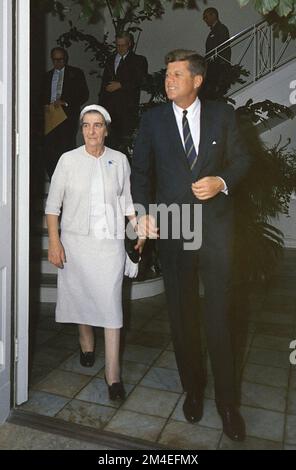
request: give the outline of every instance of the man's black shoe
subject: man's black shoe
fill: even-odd
[[[217,405],[217,409],[222,419],[223,427],[223,431],[231,440],[238,441],[242,441],[246,438],[245,424],[244,420],[238,410],[235,406]]]
[[[194,392],[187,392],[183,407],[184,416],[188,422],[193,423],[200,421],[202,417],[203,413],[203,399],[201,395]]]

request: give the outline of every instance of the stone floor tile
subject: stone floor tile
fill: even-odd
[[[140,383],[141,387],[142,386],[150,387],[163,390],[167,390],[179,393],[183,393],[183,387],[182,387],[178,371],[170,369],[161,368],[153,367],[149,371],[144,377]]]
[[[188,449],[193,450],[216,449],[221,435],[221,431],[200,426],[196,424],[185,423],[176,421],[170,421],[165,427],[159,440],[160,444],[166,445],[175,449]]]
[[[220,417],[216,409],[216,405],[214,400],[208,399],[204,399],[203,418],[197,423],[201,426],[222,430],[222,422]],[[178,421],[187,422],[183,412],[183,405],[185,398],[185,393],[179,401],[171,417],[173,420]]]
[[[107,386],[105,380],[98,378],[94,378],[85,386],[75,398],[79,400],[90,402],[102,405],[110,406],[115,408],[119,408],[122,403],[118,400],[114,401],[109,399],[109,395]],[[133,385],[126,383],[125,382],[124,386],[126,393],[127,397],[133,388]]]
[[[288,413],[295,414],[296,414],[296,390],[292,388],[289,389],[288,400],[288,407],[287,409]]]
[[[145,364],[138,363],[130,361],[123,361],[122,364],[121,374],[123,382],[124,383],[135,384],[139,382],[145,374],[149,368],[149,366]],[[105,370],[101,369],[97,376],[101,378],[104,378]]]
[[[256,334],[253,340],[252,346],[255,348],[270,349],[278,351],[283,351],[288,352],[289,348],[290,340],[286,338],[274,336]]]
[[[166,419],[159,417],[147,415],[125,410],[121,409],[116,414],[110,421],[105,428],[106,431],[114,432],[120,434],[126,435],[132,437],[149,441],[155,441],[159,438],[160,433],[166,422]]]
[[[104,367],[105,362],[103,357],[101,356],[96,355],[95,364],[91,367],[85,367],[80,364],[80,353],[77,353],[73,355],[68,359],[59,365],[59,369],[68,371],[84,375],[94,376],[95,375]]]
[[[175,406],[179,398],[180,394],[175,393],[167,391],[152,389],[152,388],[137,386],[128,398],[123,405],[123,409],[132,411],[139,412],[150,415],[166,418],[172,413]]]
[[[34,365],[38,364],[46,368],[55,368],[62,362],[71,356],[74,353],[68,349],[61,349],[57,350],[54,348],[50,348],[43,344],[38,351],[34,352],[32,359],[32,364]]]
[[[155,363],[156,368],[157,367],[160,367],[177,370],[177,365],[174,351],[170,351],[166,350],[160,356]]]
[[[276,351],[264,349],[258,349],[251,347],[248,357],[248,362],[258,364],[277,367],[288,368],[290,367],[289,358],[289,354],[285,352],[281,351]]]
[[[31,390],[29,393],[28,401],[20,406],[19,408],[23,410],[34,412],[41,415],[49,416],[53,417],[69,402],[69,398],[62,397],[57,395]]]
[[[286,420],[286,427],[285,440],[285,444],[292,444],[296,446],[296,415],[289,415],[288,413]]]
[[[278,442],[275,442],[268,440],[257,438],[247,436],[244,442],[237,442],[233,441],[224,434],[220,443],[219,449],[228,450],[282,450],[282,443]]]
[[[160,349],[166,348],[170,341],[169,335],[161,332],[147,332],[145,328],[143,332],[143,330],[136,331],[132,330],[127,333],[125,339],[126,344],[131,344]]]
[[[79,349],[79,347],[78,338],[73,335],[66,335],[62,333],[59,333],[59,334],[52,338],[47,341],[46,346],[50,348],[57,349],[68,349],[71,351],[75,351]]]
[[[0,427],[0,448],[8,450],[112,450],[106,446],[102,446],[70,438],[65,437],[51,433],[44,432],[39,430],[17,425],[10,423],[6,423]]]
[[[284,414],[277,412],[268,410],[264,410],[259,408],[254,408],[247,406],[241,406],[240,409],[241,413],[245,420],[246,424],[246,431],[248,436],[263,439],[271,440],[277,442],[282,442],[284,434]]]
[[[286,407],[286,395],[287,393],[286,388],[280,387],[274,387],[258,384],[247,382],[243,382],[241,388],[241,403],[246,405],[284,412]]]
[[[70,422],[99,429],[103,428],[106,423],[111,419],[115,412],[115,409],[111,407],[99,405],[92,403],[88,403],[75,399],[70,402],[57,414],[57,418]]]
[[[128,344],[124,350],[123,359],[131,361],[150,365],[151,364],[153,363],[156,358],[160,355],[161,349],[157,348],[151,348],[145,347],[138,345],[134,345]]]
[[[86,384],[90,380],[89,377],[84,375],[71,373],[66,371],[54,370],[44,379],[34,386],[34,389],[47,392],[65,397],[73,398]]]
[[[278,387],[288,387],[288,379],[289,373],[288,369],[286,369],[264,365],[246,363],[243,374],[243,380],[249,382],[267,385]]]

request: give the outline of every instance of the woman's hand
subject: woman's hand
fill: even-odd
[[[48,255],[48,261],[57,267],[63,269],[64,267],[64,263],[66,262],[66,258],[64,248],[60,240],[57,240],[53,241],[49,240]]]

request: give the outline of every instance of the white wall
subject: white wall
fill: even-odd
[[[203,5],[199,2],[200,10],[173,10],[169,3],[162,19],[157,19],[143,23],[143,31],[138,42],[137,53],[146,55],[149,65],[149,72],[159,71],[164,65],[164,57],[167,52],[175,48],[184,48],[195,49],[203,54],[205,42],[209,29],[202,19],[203,9],[212,6],[218,9],[221,21],[227,25],[231,36],[262,19],[250,5],[240,8],[237,0],[218,0],[214,1],[208,0],[207,5]],[[99,83],[97,79],[88,74],[94,68],[89,61],[91,54],[84,53],[81,45],[74,44],[69,50],[71,64],[81,67],[86,73],[91,95],[90,102],[97,99]],[[107,8],[103,13],[105,20],[96,25],[89,25],[84,21],[78,18],[78,8],[72,8],[71,14],[66,16],[80,29],[84,29],[87,33],[92,34],[101,39],[104,32],[110,32],[110,40],[114,40],[114,30]],[[60,34],[68,29],[68,22],[61,22],[58,18],[48,15],[46,32],[47,46],[48,52],[56,44],[56,40]],[[51,62],[48,54],[47,66],[51,69]]]

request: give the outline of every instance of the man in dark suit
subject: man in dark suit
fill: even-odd
[[[112,119],[110,138],[110,145],[116,148],[123,142],[124,138],[129,136],[135,128],[137,119],[141,85],[148,71],[148,64],[146,58],[143,56],[135,54],[132,50],[133,43],[131,35],[127,32],[123,32],[116,37],[116,45],[117,53],[110,58],[107,62],[104,70],[99,98],[99,103],[109,111]]]
[[[219,92],[218,88],[225,87],[227,88],[227,84],[224,85],[223,76],[227,75],[231,61],[231,48],[222,46],[221,48],[217,47],[229,39],[229,31],[227,27],[219,21],[219,13],[215,8],[211,7],[203,11],[203,19],[207,25],[211,30],[206,40],[206,59],[208,60],[207,79],[207,85],[206,87],[208,90],[207,94],[215,98],[217,92]],[[222,89],[220,94],[224,94],[224,90]]]
[[[204,321],[208,348],[214,377],[217,409],[222,418],[224,432],[233,440],[243,440],[245,436],[244,422],[238,411],[234,372],[234,364],[229,325],[229,318],[233,241],[233,193],[249,169],[250,160],[239,133],[233,108],[222,102],[200,101],[198,95],[206,73],[205,59],[193,51],[175,50],[166,56],[167,71],[165,83],[166,94],[171,102],[152,109],[143,116],[132,159],[132,191],[134,203],[145,208],[146,214],[139,218],[139,240],[136,247],[141,251],[146,236],[155,237],[157,232],[156,224],[160,227],[159,251],[167,297],[172,336],[179,373],[186,396],[183,407],[184,415],[189,422],[197,422],[202,418],[205,375],[203,370],[199,323],[197,319],[198,303],[198,271],[202,278],[205,291],[205,306]],[[195,206],[202,205],[202,243],[199,250],[184,243],[186,237],[183,233],[178,237],[171,233],[181,225],[178,217],[172,216],[168,239],[162,239],[162,216],[157,224],[149,211],[151,200],[152,174],[156,174],[156,203],[182,210],[186,207],[190,209],[191,221],[184,220],[186,225],[197,227],[198,220],[194,220]]]
[[[81,69],[68,65],[68,55],[66,50],[60,47],[54,47],[51,52],[51,57],[53,64],[53,69],[46,73],[43,94],[43,102],[45,106],[51,104],[57,107],[61,106],[67,117],[64,121],[52,130],[45,138],[45,147],[46,169],[50,179],[54,171],[58,160],[63,153],[76,147],[76,136],[78,128],[80,109],[83,104],[88,100],[89,92],[84,73]]]

